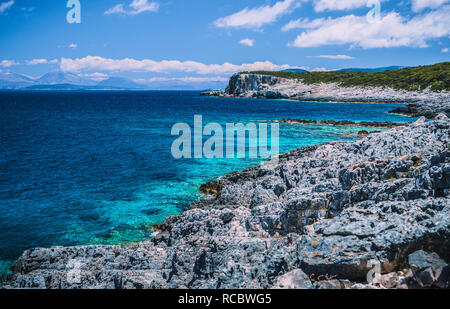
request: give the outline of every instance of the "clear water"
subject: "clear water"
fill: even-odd
[[[33,247],[48,247],[56,245],[113,244],[127,243],[148,239],[152,232],[149,227],[164,220],[168,216],[180,213],[190,202],[199,197],[199,185],[222,175],[256,165],[258,160],[219,159],[173,160],[170,150],[175,137],[171,136],[171,127],[178,122],[193,123],[194,114],[203,115],[203,122],[231,123],[290,118],[321,120],[385,121],[408,122],[415,119],[386,113],[399,105],[384,104],[311,103],[274,100],[214,98],[201,96],[196,92],[1,92],[0,100],[0,272],[4,272],[23,250]],[[280,151],[285,152],[301,147],[331,141],[352,139],[343,137],[345,132],[358,130],[354,128],[289,124],[280,124]]]

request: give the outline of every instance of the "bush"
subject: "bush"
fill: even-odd
[[[303,73],[285,72],[265,71],[241,72],[244,74],[258,74],[269,75],[283,78],[300,80],[307,84],[324,83],[330,83],[334,82],[344,87],[358,86],[369,87],[367,86],[380,87],[390,87],[396,89],[401,89],[415,91],[421,91],[428,88],[434,91],[440,91],[445,90],[450,91],[450,61],[433,65],[415,67],[376,73],[370,73],[350,71],[318,72],[307,72]]]

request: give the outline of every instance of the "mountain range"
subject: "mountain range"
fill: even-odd
[[[216,89],[224,88],[227,82],[215,81],[207,81],[203,83],[191,83],[181,80],[162,80],[153,82],[149,85],[137,83],[130,79],[122,77],[113,77],[100,81],[96,81],[68,72],[54,71],[46,74],[38,78],[33,78],[22,74],[0,72],[0,89],[7,90],[193,90]]]
[[[73,90],[92,89],[90,90],[101,89],[148,89],[144,85],[138,84],[129,79],[120,77],[113,77],[100,81],[100,82],[68,72],[54,71],[46,74],[38,78],[34,78],[19,74],[13,73],[4,73],[0,72],[0,89],[45,90]]]

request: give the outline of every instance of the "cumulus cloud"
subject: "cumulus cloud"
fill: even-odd
[[[19,63],[12,60],[4,60],[0,61],[0,67],[7,68],[12,66],[19,65]]]
[[[338,54],[340,55],[325,55],[313,56],[309,56],[309,58],[321,58],[326,59],[343,60],[347,60],[354,59],[356,58],[346,55]]]
[[[57,64],[59,62],[58,59],[46,60],[48,59],[35,59],[31,60],[27,60],[26,63],[28,65],[49,64]]]
[[[434,9],[439,7],[449,2],[450,2],[450,0],[413,0],[412,3],[412,8],[414,12],[419,12],[427,8],[431,8]]]
[[[327,45],[340,45],[349,44],[353,47],[361,47],[365,49],[376,48],[403,47],[428,47],[428,40],[449,36],[450,32],[450,6],[445,6],[437,11],[432,11],[422,15],[417,15],[408,20],[397,13],[393,12],[386,15],[377,23],[368,23],[365,16],[348,15],[334,19],[328,19],[314,20],[309,24],[316,23],[315,27],[299,35],[294,42],[289,44],[289,46],[300,47],[315,47]]]
[[[449,48],[444,48],[440,51],[443,53],[448,53],[449,52]]]
[[[115,6],[107,10],[104,14],[108,15],[115,14],[136,15],[140,14],[144,12],[154,12],[158,11],[160,5],[156,2],[150,2],[149,4],[148,0],[133,0],[131,4],[130,3],[129,8],[124,8],[124,4],[118,4]]]
[[[239,43],[242,45],[250,47],[253,47],[254,45],[254,41],[255,40],[251,39],[245,38],[247,39],[242,39]]]
[[[13,6],[15,2],[12,0],[11,1],[7,1],[7,2],[0,3],[0,13],[4,13],[5,11]]]
[[[298,7],[300,2],[297,0],[286,0],[277,2],[273,6],[267,5],[256,8],[250,9],[248,7],[236,13],[219,19],[214,22],[215,25],[220,28],[252,28],[257,29],[262,27],[263,25],[275,22],[281,15],[287,14],[291,12]]]
[[[144,84],[150,84],[158,82],[164,82],[177,81],[189,83],[195,83],[216,82],[228,82],[230,78],[226,77],[223,77],[218,76],[214,77],[186,77],[176,78],[156,77],[148,79],[138,79],[134,80],[134,82]]]
[[[69,48],[74,49],[78,47],[78,45],[74,43],[73,43],[69,45]]]
[[[281,70],[290,68],[288,64],[280,65],[273,64],[269,61],[237,65],[227,62],[223,64],[205,64],[193,61],[186,61],[170,60],[156,61],[148,59],[138,60],[129,58],[121,59],[110,59],[97,56],[87,56],[87,57],[76,59],[62,58],[60,62],[60,69],[63,71],[75,72],[88,71],[108,71],[147,72],[161,73],[180,72],[186,72],[200,74],[230,74],[242,71],[271,70]]]

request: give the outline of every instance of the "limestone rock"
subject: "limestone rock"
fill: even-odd
[[[272,288],[275,289],[312,289],[313,285],[310,280],[308,276],[300,269],[295,269],[277,278]]]

